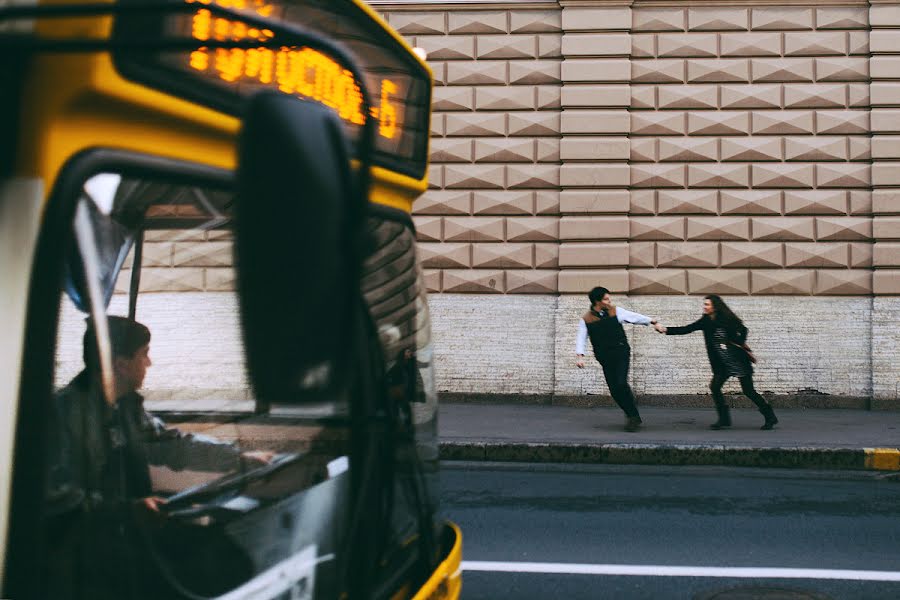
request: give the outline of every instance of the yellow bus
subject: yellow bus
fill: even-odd
[[[189,599],[458,598],[460,590],[461,532],[441,517],[438,504],[437,407],[427,297],[416,255],[410,207],[426,186],[431,74],[424,62],[365,5],[354,0],[190,0],[166,3],[132,0],[88,4],[60,1],[0,5],[0,258],[0,298],[4,327],[0,345],[0,598],[184,598]]]

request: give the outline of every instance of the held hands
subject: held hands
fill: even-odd
[[[665,334],[667,330],[667,328],[657,322],[656,321],[653,325],[655,330],[661,334]]]

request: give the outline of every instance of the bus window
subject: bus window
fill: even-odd
[[[395,480],[388,538],[386,562],[401,561],[411,539],[419,540],[417,550],[425,568],[434,567],[427,561],[435,556],[436,549],[431,525],[438,498],[438,444],[436,424],[437,405],[429,315],[426,293],[415,251],[415,236],[410,223],[381,216],[373,216],[368,219],[367,227],[373,248],[363,263],[362,289],[378,332],[385,364],[387,394],[398,430],[395,463],[397,471]]]
[[[231,193],[216,189],[106,173],[90,177],[78,192],[75,242],[67,247],[65,280],[62,285],[56,357],[56,378],[46,510],[48,598],[152,598],[216,596],[231,592],[270,568],[285,569],[311,599],[317,572],[321,583],[314,597],[332,597],[337,592],[320,588],[337,583],[335,557],[344,530],[338,508],[348,503],[346,398],[291,413],[288,418],[254,414],[254,400],[246,377],[232,262]]]

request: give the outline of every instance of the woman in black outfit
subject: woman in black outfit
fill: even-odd
[[[753,369],[748,348],[744,345],[748,334],[747,328],[725,303],[720,296],[712,294],[705,297],[702,317],[693,323],[683,327],[670,327],[656,326],[657,331],[670,335],[685,335],[699,330],[703,332],[707,352],[713,372],[710,388],[718,414],[718,420],[710,426],[713,430],[731,426],[730,411],[722,393],[722,388],[727,379],[733,376],[739,379],[743,393],[752,400],[764,417],[765,422],[761,429],[770,431],[778,421],[771,406],[754,388],[752,376]]]

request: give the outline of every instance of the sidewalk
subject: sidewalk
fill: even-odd
[[[714,409],[640,407],[644,427],[636,433],[623,432],[624,416],[618,408],[581,408],[523,405],[446,404],[441,405],[439,419],[442,460],[452,460],[629,464],[704,465],[838,469],[900,470],[900,414],[893,412],[829,409],[776,409],[780,422],[774,431],[761,431],[762,416],[753,409],[732,409],[733,428],[717,431],[707,428],[715,419]]]

